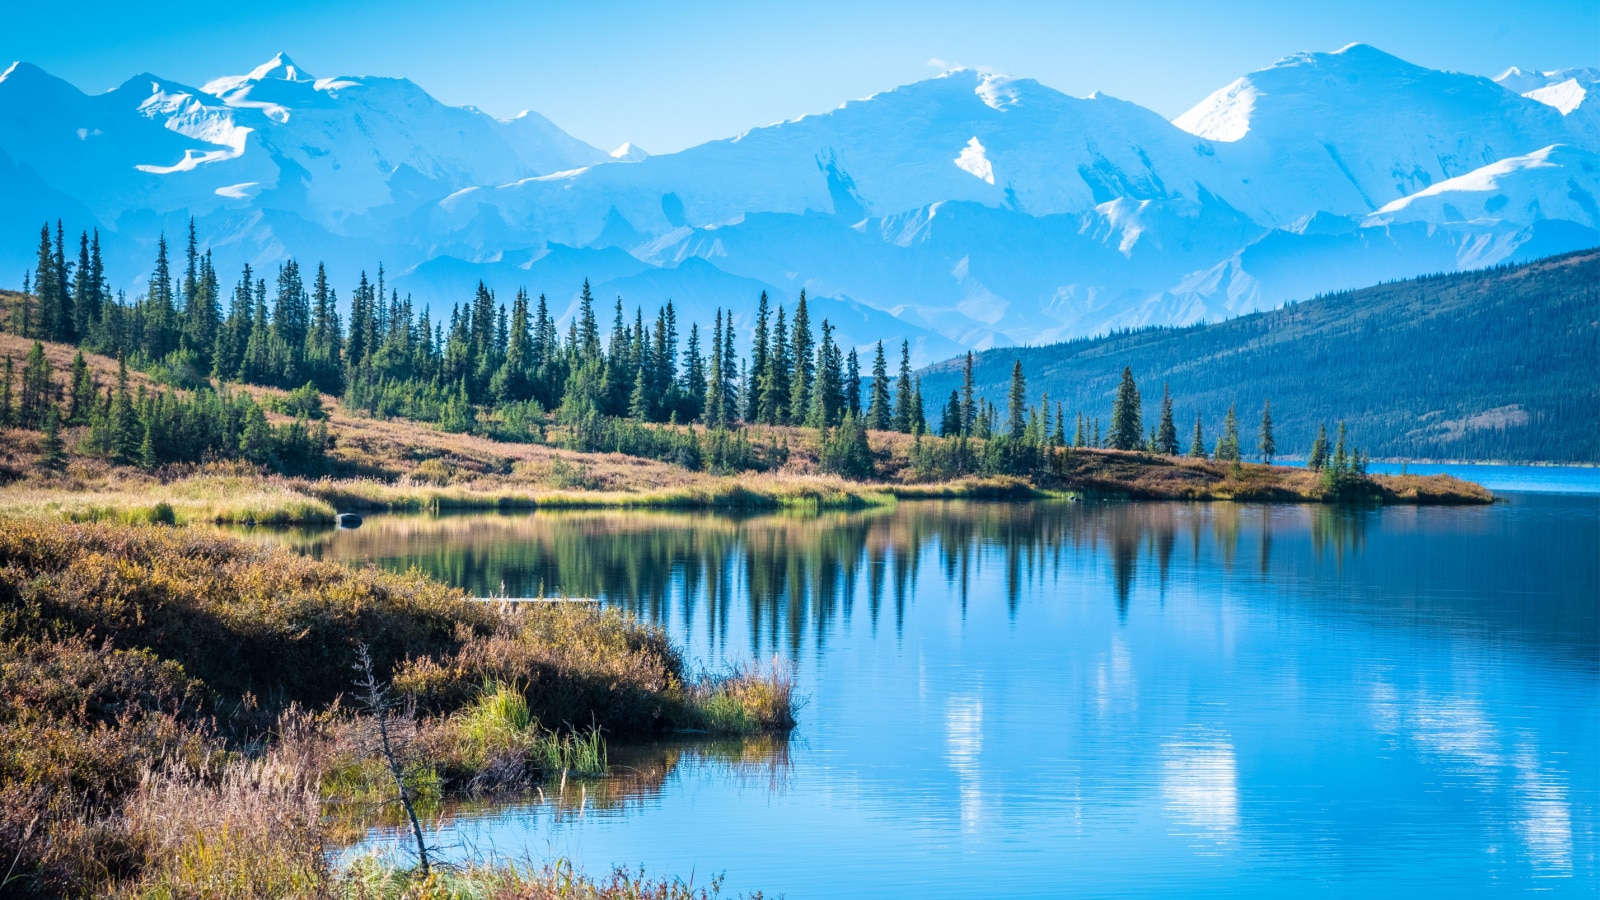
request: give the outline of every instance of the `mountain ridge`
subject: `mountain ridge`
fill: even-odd
[[[0,272],[27,269],[39,222],[63,214],[54,198],[73,198],[104,233],[110,271],[123,283],[145,278],[157,235],[178,232],[193,215],[225,273],[245,263],[266,270],[287,255],[324,260],[338,284],[383,261],[400,280],[437,260],[456,260],[419,302],[449,305],[479,276],[503,294],[521,287],[569,299],[576,283],[521,282],[518,269],[497,262],[555,245],[619,249],[660,273],[650,281],[669,293],[685,259],[696,258],[737,279],[883,310],[943,341],[976,348],[1054,340],[1140,324],[1181,324],[1226,318],[1310,295],[1433,270],[1479,266],[1600,244],[1600,115],[1592,70],[1508,71],[1498,80],[1426,69],[1360,43],[1329,53],[1297,53],[1233,81],[1173,120],[1103,93],[1073,98],[1035,80],[961,69],[671,154],[648,155],[627,144],[610,154],[576,140],[533,111],[501,121],[470,107],[446,107],[406,78],[314,77],[283,53],[242,75],[217,77],[196,88],[144,73],[92,96],[32,65],[16,62],[0,79],[0,132],[0,187],[25,200],[0,221]]]

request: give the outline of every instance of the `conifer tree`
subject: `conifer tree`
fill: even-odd
[[[1026,382],[1020,359],[1016,359],[1013,366],[1008,401],[1007,426],[1006,431],[1009,438],[1018,442],[1023,438],[1026,425]]]
[[[14,390],[14,364],[11,356],[7,354],[5,358],[3,376],[0,380],[0,427],[11,427],[15,422],[15,412],[13,404]]]
[[[723,325],[722,312],[720,307],[717,312],[711,341],[712,349],[707,377],[702,419],[708,427],[717,428],[726,426],[725,407],[725,387],[724,364],[722,356],[722,335]]]
[[[810,324],[805,292],[802,288],[795,310],[791,329],[792,346],[790,354],[792,369],[788,407],[788,424],[802,424],[810,407],[811,389],[815,374],[814,363],[814,342]]]
[[[942,437],[953,437],[963,433],[962,418],[963,420],[960,392],[956,389],[952,389],[949,399],[942,412],[939,432]]]
[[[43,423],[46,407],[54,402],[54,385],[51,379],[51,367],[40,342],[35,341],[26,357],[22,371],[20,399],[16,416],[16,423],[19,427],[38,429]]]
[[[46,411],[43,426],[43,436],[39,444],[40,456],[37,464],[40,469],[47,471],[58,471],[64,464],[64,446],[59,434],[60,416],[58,408],[52,403]]]
[[[1143,432],[1141,400],[1129,366],[1125,367],[1114,401],[1109,439],[1111,448],[1121,450],[1137,450],[1143,442]]]
[[[974,374],[973,370],[974,358],[972,351],[967,350],[964,361],[960,403],[961,421],[961,433],[971,434],[973,429],[977,410],[974,401]]]
[[[1271,465],[1273,458],[1276,454],[1276,449],[1271,417],[1270,398],[1264,404],[1260,430],[1259,448],[1261,460],[1264,464]]]
[[[893,418],[891,409],[886,360],[882,340],[877,342],[872,371],[872,381],[866,415],[866,427],[874,430],[885,431],[889,430],[892,424]]]
[[[752,382],[747,391],[746,406],[743,416],[748,423],[765,421],[762,410],[762,399],[766,392],[767,382],[771,375],[768,362],[769,348],[769,297],[763,289],[758,300],[755,329],[753,334],[750,367]]]
[[[91,286],[94,270],[94,264],[87,232],[81,232],[80,237],[80,244],[77,264],[74,268],[74,281],[72,293],[73,331],[79,340],[88,340],[90,333],[90,329],[99,320],[99,309],[96,296],[97,290]]]
[[[1172,411],[1172,402],[1169,388],[1164,383],[1163,390],[1163,398],[1161,406],[1159,422],[1153,443],[1154,452],[1168,456],[1176,456],[1179,452],[1179,446]]]
[[[896,388],[893,426],[896,431],[903,433],[911,433],[913,421],[912,386],[908,341],[903,340],[901,358]]]
[[[1081,448],[1086,446],[1087,438],[1083,413],[1079,411],[1076,418],[1076,426],[1072,442],[1073,448]]]
[[[87,423],[96,399],[96,389],[81,348],[74,357],[71,373],[69,406],[67,420],[71,424],[82,424]]]
[[[1224,432],[1218,443],[1215,454],[1215,458],[1221,461],[1238,462],[1241,457],[1238,425],[1234,406],[1230,405],[1224,423]]]
[[[912,433],[920,435],[927,432],[928,428],[921,387],[921,377],[914,379],[912,413]]]
[[[142,435],[140,425],[130,392],[125,358],[119,356],[119,364],[117,382],[110,407],[108,422],[109,451],[113,457],[124,461],[135,459]]]
[[[1320,471],[1326,466],[1328,455],[1328,444],[1326,426],[1323,422],[1319,427],[1308,458],[1307,467],[1314,471]]]
[[[740,364],[736,353],[733,314],[731,309],[726,312],[723,339],[722,357],[723,363],[723,396],[724,408],[722,419],[726,425],[731,425],[738,420],[740,411]]]
[[[1189,456],[1196,459],[1204,459],[1208,458],[1203,431],[1201,416],[1197,413]]]
[[[1346,447],[1346,424],[1342,421],[1338,425],[1337,440],[1332,459],[1332,468],[1338,473],[1345,473],[1349,468],[1349,458]]]
[[[20,327],[14,330],[24,337],[52,337],[54,326],[56,287],[54,283],[55,276],[54,253],[48,224],[43,224],[41,228],[37,259],[32,285],[33,309],[29,310],[25,304],[21,317]]]
[[[784,309],[779,305],[770,342],[766,377],[762,386],[761,402],[761,421],[770,425],[787,423],[790,391],[790,349]]]
[[[856,348],[852,347],[847,358],[846,371],[844,384],[845,396],[845,408],[859,419],[861,415],[861,381],[860,364]]]
[[[705,367],[705,361],[702,355],[697,322],[692,324],[684,354],[684,382],[681,391],[685,399],[682,420],[691,421],[699,419],[705,406],[704,399],[708,388]]]

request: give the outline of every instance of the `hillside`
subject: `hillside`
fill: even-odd
[[[1338,294],[1219,323],[1180,328],[1153,328],[1030,348],[1004,348],[976,355],[974,379],[980,394],[1003,404],[1014,359],[1022,361],[1030,393],[1044,391],[1064,404],[1070,429],[1077,410],[1108,425],[1113,394],[1123,366],[1131,367],[1142,391],[1146,429],[1155,423],[1163,383],[1170,385],[1179,432],[1187,447],[1197,413],[1203,417],[1208,440],[1215,441],[1229,405],[1234,403],[1251,446],[1263,401],[1271,398],[1279,453],[1305,455],[1319,423],[1349,422],[1351,440],[1377,458],[1600,462],[1600,378],[1597,374],[1597,321],[1600,317],[1600,251],[1590,250],[1543,259],[1526,265],[1406,280]],[[924,394],[940,403],[961,380],[961,359],[925,369]]]

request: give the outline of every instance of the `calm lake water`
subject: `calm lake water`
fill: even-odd
[[[597,596],[663,624],[706,668],[779,655],[792,662],[807,703],[789,742],[675,743],[613,750],[614,776],[509,806],[453,809],[434,833],[452,855],[567,856],[597,875],[620,863],[706,881],[722,871],[725,889],[799,898],[1009,896],[1474,896],[1529,891],[1588,896],[1600,884],[1600,497],[1517,493],[1493,507],[1352,509],[1221,504],[917,503],[893,510],[745,518],[623,511],[425,519],[373,518],[360,530],[278,536],[322,557],[421,569],[471,590]]]

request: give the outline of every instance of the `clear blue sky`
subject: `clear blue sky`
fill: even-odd
[[[501,117],[532,107],[580,138],[607,149],[628,140],[658,154],[806,113],[812,113],[961,64],[1030,77],[1076,96],[1100,90],[1173,116],[1235,77],[1296,51],[1333,49],[1361,40],[1422,65],[1493,76],[1509,65],[1543,69],[1600,64],[1600,0],[1374,2],[1367,0],[1318,2],[1069,2],[804,0],[790,3],[518,2],[443,3],[436,0],[175,4],[88,1],[61,3],[0,3],[0,64],[24,58],[94,93],[145,70],[191,85],[246,71],[281,49],[314,75],[369,74],[407,76],[448,104],[474,104]]]

